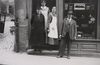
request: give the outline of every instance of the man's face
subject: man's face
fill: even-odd
[[[72,18],[72,14],[70,14],[69,13],[68,18]]]

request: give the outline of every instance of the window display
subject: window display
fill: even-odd
[[[77,24],[77,39],[96,39],[97,27],[96,28],[97,24],[97,0],[96,1],[92,0],[83,0],[85,1],[79,0],[65,0],[64,3],[65,1],[64,8],[65,8],[64,11],[64,16],[65,18],[69,10],[70,12],[72,10],[74,15],[73,18],[74,19],[76,20]]]

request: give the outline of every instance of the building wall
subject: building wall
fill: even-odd
[[[73,42],[71,48],[71,50],[77,52],[77,54],[81,54],[80,53],[82,54],[87,53],[88,55],[89,52],[94,53],[98,53],[99,52],[100,54],[100,40],[76,40],[74,41]]]

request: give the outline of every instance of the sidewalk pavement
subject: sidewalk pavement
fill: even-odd
[[[6,65],[100,65],[100,58],[96,58],[84,57],[78,57],[72,56],[71,59],[63,58],[58,58],[55,56],[50,55],[52,56],[48,56],[44,55],[46,56],[40,55],[29,55],[25,53],[17,53],[4,51],[0,51],[0,63]]]
[[[15,39],[15,35],[12,35],[10,32],[10,27],[13,26],[14,26],[14,22],[12,22],[10,17],[6,17],[6,20],[4,29],[4,33],[0,33],[0,50],[7,50],[11,51],[15,48],[12,47],[14,47]]]

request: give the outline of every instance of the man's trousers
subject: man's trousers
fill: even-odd
[[[64,56],[66,49],[67,46],[67,56],[71,55],[70,54],[70,50],[71,44],[72,42],[70,38],[69,33],[65,33],[67,34],[65,36],[61,38],[60,42],[59,51],[59,56]]]

